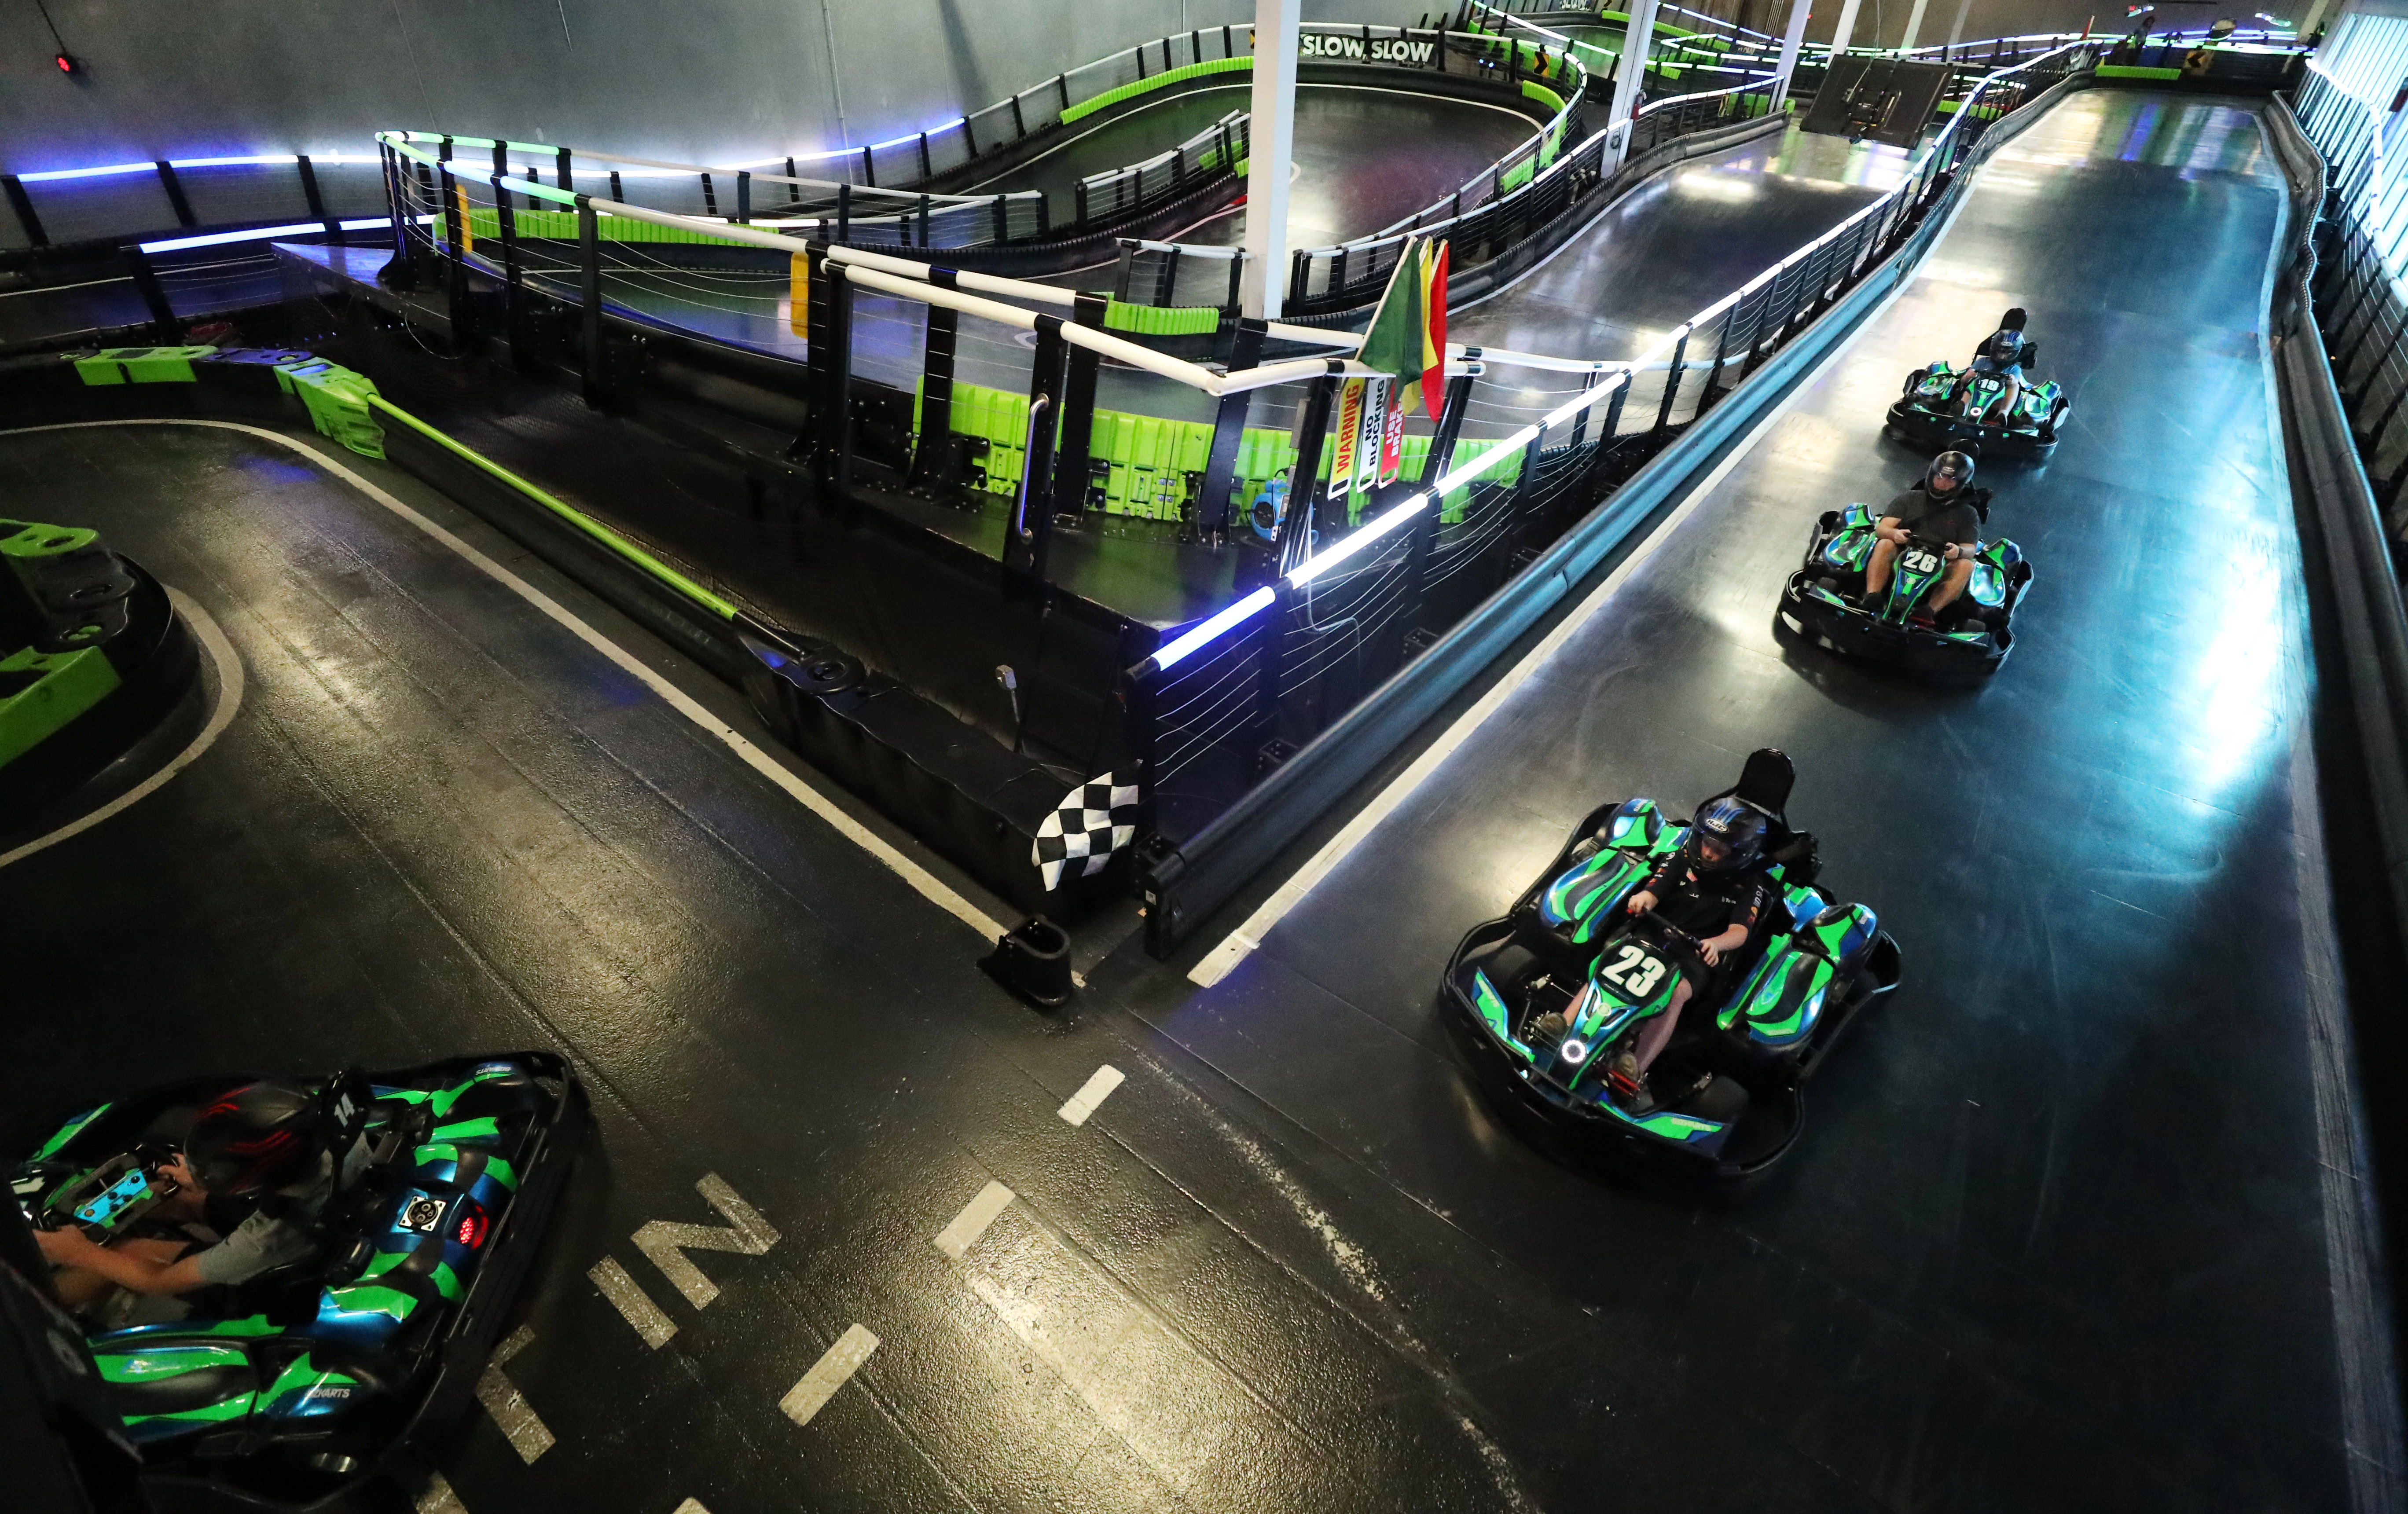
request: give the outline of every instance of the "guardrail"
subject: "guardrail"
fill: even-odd
[[[1778,385],[1837,336],[1834,306],[1869,308],[1874,269],[1910,267],[1960,191],[1958,170],[1989,135],[1988,111],[1960,110],[1914,161],[1906,182],[1674,331],[1653,353],[1612,370],[1463,464],[1450,455],[1473,379],[1455,378],[1431,450],[1430,484],[1363,516],[1347,536],[1169,641],[1127,672],[1123,693],[1146,807],[1140,865],[1149,950],[1162,956],[1642,521],[1739,417],[1717,407],[1756,372]],[[1973,97],[2005,117],[2068,75],[2086,55],[2079,43],[1985,79]],[[1471,574],[1448,601],[1443,579]],[[1671,448],[1686,461],[1646,465]]]
[[[14,236],[0,233],[0,247],[41,249],[81,243],[108,243],[208,233],[274,223],[333,222],[370,216],[383,202],[372,152],[197,157],[0,174],[0,190],[13,212]]]
[[[2312,64],[2295,107],[2297,123],[2327,167],[2329,186],[2325,195],[2318,237],[2319,264],[2311,286],[2314,314],[2323,333],[2351,433],[2373,483],[2373,497],[2390,539],[2408,543],[2408,509],[2402,508],[2402,485],[2408,485],[2408,359],[2401,346],[2408,332],[2408,293],[2401,289],[2402,264],[2396,226],[2398,196],[2408,184],[2408,157],[2387,150],[2380,114]]]

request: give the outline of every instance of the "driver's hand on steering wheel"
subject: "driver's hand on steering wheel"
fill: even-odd
[[[102,1249],[75,1225],[67,1224],[54,1230],[35,1230],[34,1236],[37,1247],[46,1260],[55,1265],[74,1265],[86,1263],[91,1254]]]
[[[1969,554],[1968,550],[1960,544],[1951,543],[1944,549],[1943,557],[1945,561],[1954,562]]]
[[[1910,544],[1912,539],[1912,533],[1904,527],[1893,527],[1885,535],[1894,545],[1904,547]]]
[[[1656,895],[1649,892],[1643,890],[1631,896],[1627,905],[1627,911],[1634,915],[1654,907],[1657,901]]]

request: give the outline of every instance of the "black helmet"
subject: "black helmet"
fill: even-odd
[[[1695,865],[1706,871],[1725,871],[1751,866],[1761,855],[1769,826],[1763,812],[1731,795],[1711,800],[1696,817],[1688,841]]]
[[[2021,334],[2026,328],[2028,321],[2028,311],[2023,307],[2011,307],[2005,312],[2001,321],[2001,330]]]
[[[243,1195],[284,1187],[305,1175],[322,1153],[324,1120],[316,1096],[290,1084],[264,1080],[230,1091],[198,1113],[183,1144],[188,1166],[203,1188],[215,1194]]]
[[[1928,466],[1924,481],[1927,489],[1945,475],[1953,481],[1947,493],[1955,493],[1970,486],[1974,476],[1976,464],[1972,456],[1960,450],[1949,450],[1937,455]]]

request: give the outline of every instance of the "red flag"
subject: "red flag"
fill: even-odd
[[[1447,347],[1447,276],[1449,262],[1448,244],[1440,241],[1426,259],[1426,282],[1422,308],[1425,320],[1424,369],[1420,387],[1425,409],[1433,422],[1439,420],[1442,407]]]

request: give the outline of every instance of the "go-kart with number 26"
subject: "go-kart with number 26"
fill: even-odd
[[[2014,542],[2000,537],[1976,548],[1971,577],[1958,599],[1933,617],[1923,609],[1948,567],[1948,543],[1914,536],[1895,556],[1889,583],[1875,604],[1864,605],[1859,596],[1876,541],[1877,521],[1870,507],[1860,503],[1823,514],[1812,533],[1803,564],[1784,586],[1778,616],[1784,627],[1828,650],[1927,673],[1981,676],[1996,671],[2013,646],[2012,614],[2031,582],[2032,569]]]

